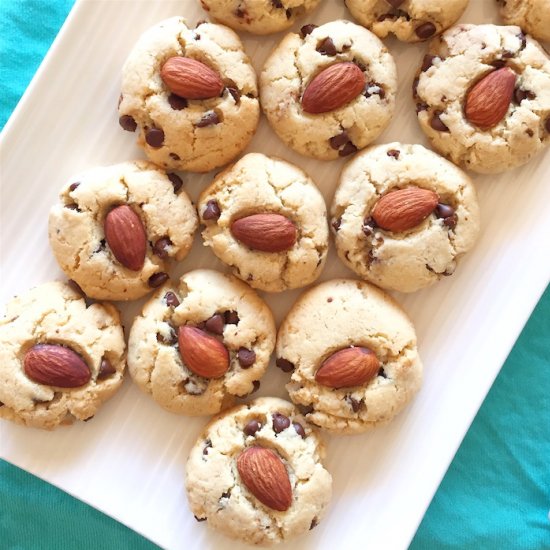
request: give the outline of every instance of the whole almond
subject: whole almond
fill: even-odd
[[[178,56],[168,59],[161,68],[161,78],[165,84],[173,94],[188,99],[206,99],[216,97],[222,94],[224,86],[219,74],[203,63],[197,60],[185,57]]]
[[[439,196],[435,192],[417,187],[410,187],[403,189],[389,192],[377,201],[373,209],[371,215],[377,225],[383,229],[394,232],[399,232],[411,229],[418,225],[434,211],[439,201]]]
[[[362,385],[376,376],[380,368],[380,364],[375,354],[370,349],[363,347],[349,347],[341,350],[335,353],[325,360],[317,372],[315,378],[318,383],[324,386],[332,388],[340,388],[358,386]]]
[[[121,205],[110,211],[107,215],[104,224],[104,230],[106,241],[117,260],[125,267],[133,271],[139,271],[143,266],[146,252],[147,242],[146,234],[142,223],[138,215],[127,205]]]
[[[292,503],[292,490],[286,468],[279,456],[272,450],[257,446],[247,448],[237,458],[237,466],[241,479],[249,491],[261,502],[268,507],[278,511],[286,511]]]
[[[491,72],[480,80],[471,88],[466,97],[465,108],[465,115],[467,120],[483,130],[487,130],[495,126],[503,119],[507,112],[514,93],[516,80],[516,75],[508,66]]]
[[[24,370],[27,376],[36,383],[47,385],[68,388],[78,387],[87,383],[91,376],[90,369],[81,357],[72,350],[61,345],[53,344],[37,344],[28,350],[24,357]]]
[[[309,83],[304,92],[302,98],[302,107],[305,112],[312,114],[316,114],[323,113],[335,110],[345,105],[357,97],[364,90],[366,83],[366,79],[364,73],[356,64],[349,62],[342,62],[330,66],[322,71]]]
[[[233,236],[251,249],[269,252],[280,252],[292,248],[296,241],[297,233],[295,225],[286,217],[278,214],[269,213],[265,214],[256,214],[241,218],[233,222],[231,226],[231,232]]]
[[[178,341],[180,354],[184,363],[191,371],[200,376],[207,378],[218,378],[224,375],[227,371],[229,367],[229,353],[225,346],[217,339],[198,328],[190,326],[180,326],[178,330]]]

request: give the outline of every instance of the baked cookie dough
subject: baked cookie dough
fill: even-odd
[[[325,452],[323,443],[316,431],[308,425],[296,407],[282,399],[267,397],[258,399],[220,414],[209,423],[191,451],[186,467],[186,486],[190,508],[198,521],[207,521],[208,525],[231,537],[246,543],[267,546],[288,540],[313,528],[320,522],[331,498],[332,478],[322,464]],[[268,470],[271,477],[263,475]]]
[[[251,152],[216,177],[212,184],[201,194],[198,203],[199,220],[205,225],[203,232],[204,245],[209,246],[217,257],[232,268],[235,275],[244,280],[252,287],[271,292],[278,292],[307,285],[317,279],[323,269],[328,248],[328,231],[324,199],[311,179],[299,168],[287,162]]]
[[[422,365],[418,354],[414,327],[401,308],[387,295],[371,284],[354,280],[339,279],[323,283],[305,293],[294,305],[279,329],[276,348],[277,364],[282,370],[293,373],[286,387],[293,402],[301,407],[308,421],[331,432],[352,434],[363,432],[389,421],[406,406],[421,386]]]
[[[149,394],[165,409],[178,414],[195,415],[215,414],[233,404],[235,397],[243,397],[258,389],[275,344],[275,326],[270,309],[249,287],[234,277],[209,270],[200,269],[185,274],[177,284],[167,284],[157,291],[145,305],[141,314],[134,320],[129,339],[128,367],[133,380],[143,391]]]
[[[49,240],[58,263],[68,277],[76,281],[86,295],[92,298],[112,300],[133,300],[143,296],[167,280],[168,259],[183,260],[191,247],[194,233],[197,227],[197,216],[191,201],[182,189],[182,179],[175,174],[168,174],[151,163],[144,161],[133,161],[106,167],[95,168],[69,181],[60,192],[60,202],[51,209],[49,219]]]
[[[255,132],[259,119],[256,76],[254,70],[238,36],[225,26],[202,22],[194,29],[190,29],[182,17],[174,17],[160,23],[146,32],[139,40],[123,66],[121,95],[119,105],[119,122],[123,129],[133,132],[138,129],[138,145],[143,148],[149,159],[161,166],[172,169],[205,172],[226,164],[238,155],[248,144]]]
[[[419,122],[434,148],[453,162],[480,173],[496,173],[511,169],[527,162],[550,143],[550,59],[539,44],[515,26],[475,25],[457,25],[432,41],[413,84],[413,92]]]
[[[500,5],[500,11],[503,21],[508,25],[518,25],[526,32],[533,36],[536,40],[550,41],[550,4],[549,0],[496,0]]]
[[[454,24],[462,15],[468,4],[468,0],[344,0],[354,18],[381,38],[385,38],[388,34],[393,33],[399,40],[407,42],[416,42],[426,40],[442,32]]]
[[[453,164],[420,145],[392,143],[371,147],[357,155],[343,170],[331,209],[331,224],[339,256],[344,263],[361,277],[381,287],[406,292],[412,292],[436,282],[442,277],[453,275],[458,260],[475,244],[479,231],[479,210],[474,186],[468,176]]]
[[[207,11],[211,18],[238,31],[247,31],[251,33],[262,35],[274,33],[287,29],[298,19],[316,8],[320,0],[200,0],[203,9]]]
[[[397,80],[394,60],[382,42],[368,30],[349,21],[339,20],[319,26],[305,25],[299,34],[289,33],[267,58],[260,78],[262,107],[273,129],[288,146],[306,156],[327,160],[349,155],[363,148],[376,139],[389,123],[394,111]]]
[[[90,420],[96,413],[101,404],[112,396],[122,383],[125,364],[125,344],[123,331],[117,309],[113,305],[96,303],[88,307],[82,295],[68,285],[60,282],[49,282],[36,287],[10,301],[5,308],[5,315],[0,321],[0,417],[31,427],[49,429],[71,424],[76,420]]]

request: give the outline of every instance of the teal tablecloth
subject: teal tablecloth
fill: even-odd
[[[517,549],[550,550],[550,521],[548,517],[550,506],[550,287],[544,295],[514,348],[453,461],[411,545],[411,550],[436,549]],[[130,530],[61,491],[4,462],[0,462],[0,549],[21,549],[152,549],[156,547]],[[2,89],[0,96],[0,128],[4,125],[37,68],[73,4],[73,0],[0,0],[0,78]],[[399,518],[395,518],[395,528],[399,530]],[[543,248],[548,254],[549,242]]]

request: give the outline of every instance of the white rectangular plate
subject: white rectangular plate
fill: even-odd
[[[481,204],[484,231],[476,249],[464,259],[456,274],[433,287],[410,296],[397,296],[416,324],[425,370],[425,384],[413,404],[393,424],[363,436],[328,438],[327,465],[334,478],[334,499],[326,519],[309,535],[283,548],[365,548],[406,549],[441,479],[514,342],[548,282],[550,273],[550,217],[541,213],[540,204],[550,204],[550,157],[542,154],[525,167],[497,177],[475,177]],[[141,32],[170,15],[185,15],[192,24],[205,17],[196,0],[79,0],[25,96],[6,127],[1,144],[2,163],[0,256],[2,271],[1,302],[37,283],[62,277],[47,242],[47,216],[61,186],[74,172],[142,156],[131,135],[118,128],[116,108],[122,63]],[[184,466],[189,449],[207,421],[168,414],[126,380],[121,392],[108,402],[93,421],[49,433],[0,423],[0,456],[56,485],[119,520],[164,547],[173,549],[234,548],[240,547],[197,523],[188,509],[184,489]],[[413,73],[421,61],[425,45],[406,45],[388,41],[398,65],[400,88],[395,118],[378,142],[425,142],[416,120],[410,90]],[[324,163],[299,156],[282,145],[263,119],[249,150],[280,156],[302,167],[313,177],[330,203],[343,162]],[[260,38],[244,35],[244,44],[258,72],[269,52],[282,35]],[[196,236],[194,249],[176,273],[199,267],[224,268]],[[462,19],[465,23],[498,22],[494,3],[474,1]],[[327,1],[312,17],[295,25],[350,17],[342,2]],[[285,396],[286,375],[271,367],[259,394]],[[266,297],[280,322],[300,291]],[[193,198],[211,181],[212,175],[186,175],[186,189]],[[332,251],[321,280],[350,275]],[[126,328],[140,304],[123,307]]]

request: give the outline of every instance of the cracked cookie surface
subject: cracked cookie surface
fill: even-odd
[[[496,0],[500,5],[500,14],[505,24],[519,26],[537,40],[550,41],[550,2],[547,0]]]
[[[515,26],[477,25],[459,25],[450,29],[430,43],[429,50],[413,83],[413,93],[420,125],[435,149],[456,164],[480,173],[498,173],[524,164],[550,144],[550,59],[539,44]],[[465,113],[465,103],[468,92],[482,79],[492,72],[506,67],[516,74],[515,89],[504,118],[485,131],[467,120]]]
[[[333,159],[351,154],[375,140],[388,124],[393,114],[397,84],[396,69],[393,58],[381,41],[369,31],[349,21],[338,20],[320,26],[310,25],[303,26],[300,34],[289,33],[274,50],[266,61],[260,77],[260,91],[262,108],[275,132],[291,148],[304,155],[325,160]],[[355,98],[343,106],[320,114],[310,114],[304,111],[301,101],[305,89],[316,76],[331,65],[344,62],[353,62],[360,68],[365,78],[365,87]]]
[[[328,249],[328,231],[324,199],[311,179],[299,168],[287,162],[256,153],[252,153],[245,156],[216,177],[212,184],[202,193],[198,202],[199,219],[205,226],[202,234],[205,246],[210,246],[217,257],[232,268],[235,275],[244,280],[252,287],[271,292],[278,292],[307,285],[317,279],[323,269]],[[234,221],[247,216],[262,213],[271,213],[284,216],[296,226],[296,241],[289,249],[278,252],[269,252],[250,248],[233,236],[231,229]],[[212,216],[211,208],[215,203],[216,215]]]
[[[275,33],[286,29],[293,25],[297,19],[314,10],[321,0],[200,0],[201,5],[211,18],[236,30],[248,32],[261,35]]]
[[[194,29],[189,29],[183,18],[175,17],[160,23],[142,35],[123,66],[121,96],[119,107],[120,123],[123,128],[130,131],[138,130],[138,145],[143,148],[148,158],[160,166],[171,169],[205,172],[224,165],[237,156],[248,144],[255,132],[259,119],[256,76],[254,70],[238,36],[230,29],[221,25],[202,23]],[[186,99],[171,93],[161,78],[161,68],[168,59],[180,56],[188,57],[203,63],[219,74],[223,84],[221,96],[208,99]]]
[[[61,282],[49,282],[36,287],[17,297],[6,305],[4,317],[0,321],[0,417],[31,427],[51,429],[72,423],[76,420],[89,420],[94,416],[101,404],[113,395],[122,383],[126,357],[124,335],[117,309],[113,305],[96,303],[87,307],[84,299],[78,292]],[[60,345],[69,348],[80,356],[90,370],[90,380],[83,385],[75,388],[54,387],[36,382],[26,375],[23,364],[26,352],[38,344]]]
[[[286,371],[293,370],[290,381],[286,386],[293,403],[303,407],[308,421],[331,432],[351,434],[363,432],[389,421],[406,406],[420,388],[422,376],[422,365],[418,354],[414,327],[402,309],[387,295],[372,285],[357,280],[339,279],[323,283],[306,292],[293,306],[279,329],[276,348],[277,364]],[[367,348],[376,354],[380,367],[378,373],[369,381],[359,386],[334,388],[316,382],[316,374],[324,361],[335,353],[352,346]]]
[[[461,16],[468,4],[468,0],[344,0],[354,18],[381,38],[394,34],[399,40],[407,42],[417,42],[431,38],[453,25]]]
[[[451,163],[420,145],[391,143],[372,147],[360,153],[344,168],[331,208],[331,223],[339,258],[361,277],[381,287],[406,292],[412,292],[434,283],[444,276],[453,275],[457,262],[474,244],[479,233],[479,211],[475,189],[467,175]],[[448,208],[436,207],[430,215],[416,226],[405,231],[393,232],[378,228],[372,217],[373,209],[381,197],[393,191],[413,186],[438,193],[439,202]]]
[[[258,399],[220,414],[208,424],[190,453],[186,469],[186,488],[191,511],[199,521],[206,521],[209,526],[229,536],[250,544],[267,546],[288,540],[315,527],[322,518],[331,498],[332,490],[332,478],[322,464],[325,452],[323,443],[315,429],[308,425],[296,407],[282,399],[266,397]],[[254,446],[260,446],[275,451],[282,461],[288,474],[292,491],[292,503],[286,511],[277,511],[261,503],[247,488],[239,474],[236,463],[241,451]]]
[[[141,315],[134,320],[129,339],[128,365],[133,381],[145,392],[149,394],[164,408],[177,414],[198,415],[214,414],[232,405],[236,396],[243,397],[258,389],[260,379],[266,371],[275,343],[275,326],[270,309],[249,287],[231,275],[225,275],[212,270],[194,270],[182,276],[177,284],[168,284],[157,291],[144,306]],[[222,377],[209,379],[198,375],[191,371],[182,359],[178,344],[178,327],[185,325],[199,327],[211,335],[217,336],[229,352],[230,367]]]
[[[186,256],[193,242],[193,236],[198,224],[195,210],[189,198],[181,188],[183,181],[175,174],[168,174],[151,163],[144,161],[133,161],[106,167],[95,168],[71,179],[63,188],[60,194],[60,203],[51,208],[49,219],[49,240],[58,263],[68,277],[77,282],[87,296],[98,299],[119,300],[130,300],[142,297],[164,281],[169,259],[180,261]],[[147,242],[143,266],[137,271],[129,269],[117,260],[106,240],[104,226],[106,217],[111,210],[120,205],[128,205],[138,215],[144,228]]]

